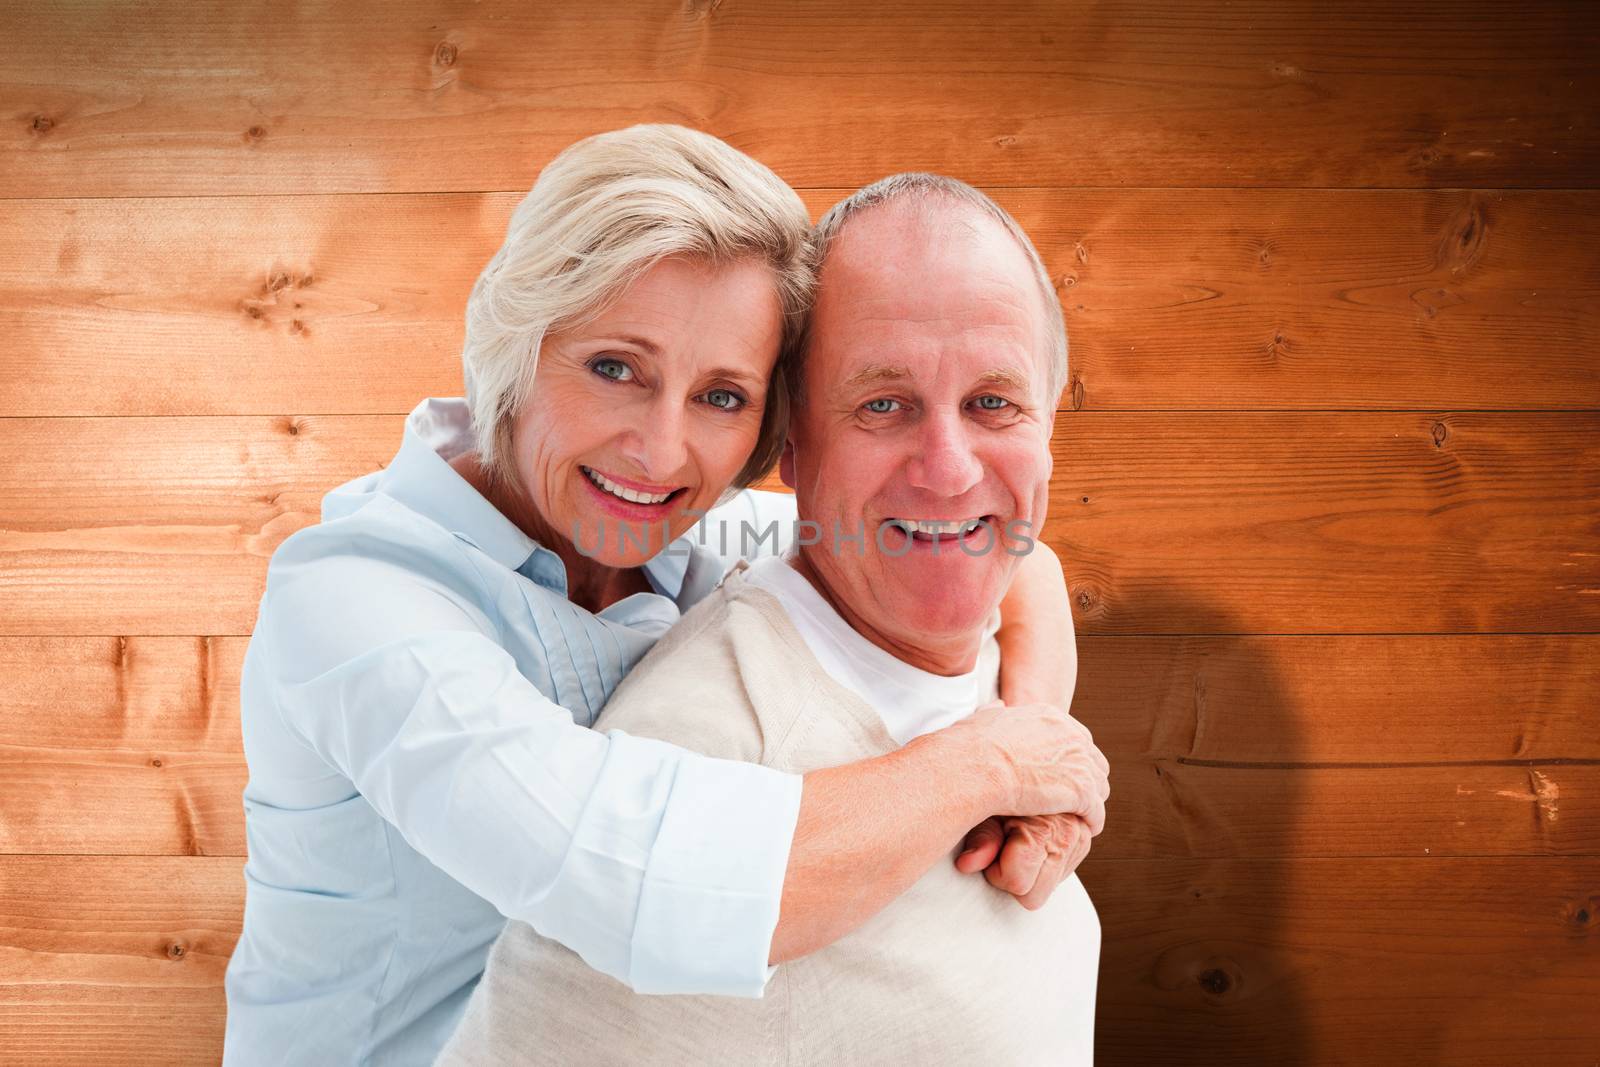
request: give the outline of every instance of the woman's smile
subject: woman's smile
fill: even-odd
[[[619,518],[630,521],[654,522],[669,517],[676,509],[674,505],[688,492],[687,487],[654,487],[609,476],[589,467],[580,465],[579,469],[599,506]]]

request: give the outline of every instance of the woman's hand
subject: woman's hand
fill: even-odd
[[[1022,719],[1008,723],[1025,742],[1021,748],[1022,758],[1007,756],[1024,777],[1048,778],[1050,770],[1061,773],[1075,792],[1076,803],[1059,813],[992,816],[969,832],[955,866],[964,874],[983,870],[990,884],[1012,894],[1030,911],[1042,906],[1057,886],[1071,874],[1088,854],[1091,839],[1104,829],[1104,802],[1109,796],[1109,766],[1086,727],[1051,705],[1011,708],[992,703],[973,717],[1022,715]],[[1037,743],[1051,731],[1066,728],[1054,754]],[[1028,767],[1028,760],[1042,755],[1047,765]]]
[[[1034,910],[1042,906],[1058,885],[1074,872],[1088,854],[1093,835],[1084,819],[1074,813],[1049,816],[990,817],[969,833],[955,867],[964,874],[982,870],[991,886],[1012,894],[1025,909]]]
[[[1053,704],[1031,704],[1013,707],[994,702],[946,729],[975,735],[984,754],[980,766],[999,776],[996,795],[1001,799],[993,814],[1031,816],[1071,813],[1081,816],[1094,836],[1104,828],[1104,804],[1109,795],[1109,765],[1086,727]]]

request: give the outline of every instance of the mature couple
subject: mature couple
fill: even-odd
[[[572,147],[542,172],[470,298],[465,356],[469,398],[419,405],[391,466],[328,494],[322,523],[289,538],[274,556],[243,679],[249,849],[245,929],[228,971],[228,1063],[442,1063],[836,1062],[1089,1063],[1100,925],[1074,870],[1103,824],[1107,766],[1084,729],[1065,714],[1075,677],[1070,615],[1057,560],[1033,541],[1046,512],[1053,413],[1066,376],[1066,340],[1057,304],[1031,244],[999,207],[960,182],[907,174],[861,190],[811,230],[799,198],[765,168],[711,137],[660,125],[597,136]],[[759,559],[738,559],[743,524],[813,530]],[[794,497],[745,490],[777,461]]]

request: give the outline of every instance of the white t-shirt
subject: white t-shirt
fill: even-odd
[[[879,714],[890,734],[899,745],[965,718],[979,707],[998,699],[998,648],[992,638],[1000,624],[999,612],[993,612],[985,627],[979,659],[972,672],[954,676],[938,675],[910,665],[859,634],[791,563],[789,555],[759,559],[748,566],[744,580],[773,594],[782,604],[810,650],[830,676],[862,698]]]

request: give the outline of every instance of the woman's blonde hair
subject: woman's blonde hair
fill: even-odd
[[[789,415],[788,363],[812,296],[814,279],[808,253],[809,215],[797,194],[768,168],[716,138],[682,126],[640,125],[588,137],[567,148],[546,166],[511,217],[505,241],[476,280],[467,304],[463,363],[467,397],[482,466],[491,480],[516,485],[510,442],[514,416],[528,397],[544,336],[600,312],[619,292],[661,259],[680,254],[720,265],[754,257],[770,266],[783,314],[783,338],[755,448],[732,485],[740,489],[766,474],[781,454]]]

